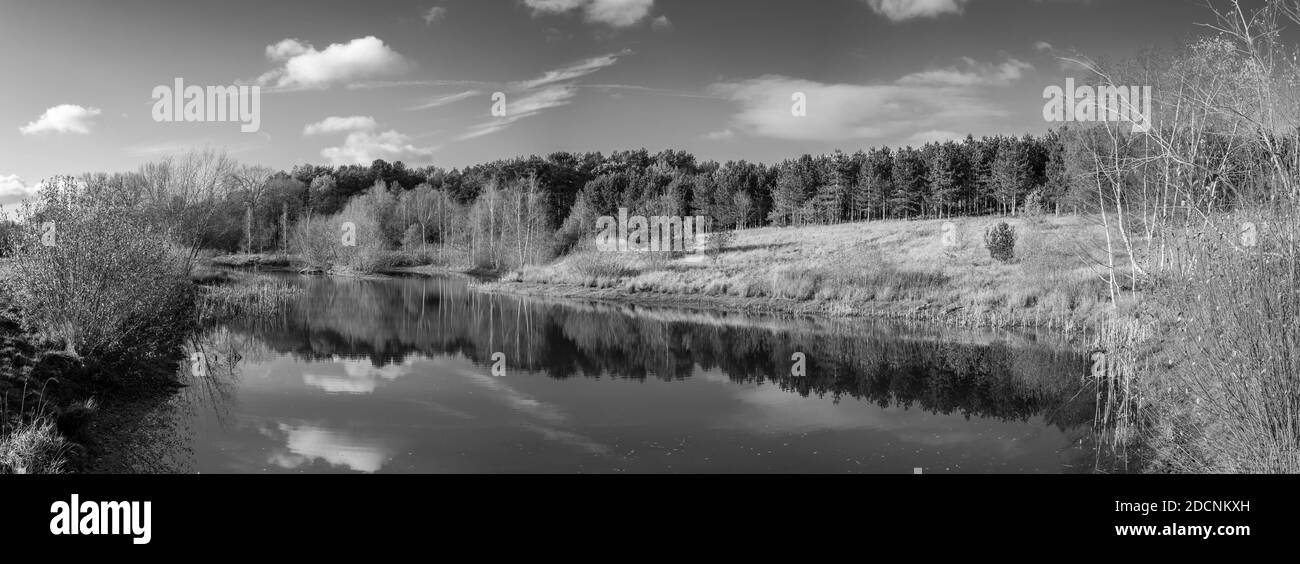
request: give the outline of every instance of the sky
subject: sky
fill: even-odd
[[[504,158],[563,151],[688,149],[700,159],[773,162],[801,154],[905,145],[975,135],[1041,133],[1053,125],[1043,121],[1043,90],[1072,73],[1067,56],[1124,57],[1147,47],[1172,47],[1201,32],[1210,14],[1199,0],[382,0],[366,1],[0,0],[0,205],[10,208],[52,175],[134,170],[142,164],[197,147],[222,148],[241,161],[286,170],[297,164],[368,164],[377,158],[453,168]],[[256,132],[236,121],[167,121],[155,106],[158,86],[170,91],[178,78],[190,87],[260,86]]]

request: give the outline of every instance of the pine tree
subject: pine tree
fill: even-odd
[[[1020,142],[1012,138],[1005,140],[1000,144],[992,166],[991,181],[993,193],[1004,213],[1014,213],[1019,200],[1029,190],[1030,174],[1030,168],[1027,156]]]
[[[1053,207],[1058,214],[1062,203],[1068,194],[1070,184],[1065,159],[1065,147],[1060,132],[1052,131],[1044,140],[1048,154],[1045,169],[1045,175],[1044,196],[1048,205]]]
[[[934,152],[930,165],[929,179],[930,183],[930,189],[935,206],[941,211],[950,215],[952,208],[958,204],[963,198],[969,181],[969,164],[962,149],[954,143],[950,141],[938,147]]]
[[[800,211],[805,200],[803,185],[799,169],[788,161],[781,165],[775,184],[772,190],[772,210],[769,216],[769,221],[779,226],[798,225],[799,221]]]
[[[920,152],[910,147],[899,151],[895,156],[892,173],[893,185],[893,191],[889,199],[890,213],[896,217],[911,217],[920,213],[928,191],[927,173],[924,160]]]

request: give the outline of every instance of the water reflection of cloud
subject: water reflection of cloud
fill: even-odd
[[[979,445],[982,450],[994,449],[1012,457],[1025,449],[1019,438],[1000,434],[1001,425],[996,422],[968,421],[956,415],[948,416],[915,411],[884,409],[877,405],[849,399],[831,406],[831,398],[806,397],[772,386],[738,389],[734,395],[744,406],[740,411],[727,415],[721,422],[721,427],[795,434],[819,431],[872,431],[889,433],[898,441],[936,448],[966,445]],[[961,419],[961,425],[952,426],[953,418]]]
[[[500,378],[486,375],[470,370],[462,370],[461,373],[474,383],[495,393],[515,412],[540,421],[524,423],[521,427],[534,431],[547,439],[571,445],[594,454],[604,454],[610,451],[608,447],[580,434],[564,428],[572,426],[567,416],[556,406],[542,402],[514,388]]]
[[[408,374],[415,358],[410,356],[400,364],[392,364],[381,367],[374,366],[368,359],[349,359],[335,357],[331,364],[325,365],[321,368],[342,367],[343,374],[304,372],[302,376],[304,384],[324,391],[330,394],[341,394],[360,395],[373,393],[381,382],[390,382]]]
[[[320,460],[334,466],[344,467],[357,472],[372,473],[379,471],[391,456],[392,449],[346,432],[332,430],[308,424],[294,425],[281,423],[276,430],[263,430],[270,435],[280,435],[286,442],[285,448],[277,450],[268,458],[268,462],[289,470]]]

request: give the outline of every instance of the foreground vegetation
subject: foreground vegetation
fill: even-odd
[[[102,452],[95,420],[108,412],[143,416],[147,406],[163,400],[184,384],[179,374],[186,337],[211,322],[239,314],[258,314],[278,306],[286,289],[272,285],[247,283],[236,289],[215,285],[227,280],[198,268],[196,249],[183,247],[186,240],[159,205],[103,198],[101,187],[64,178],[46,182],[39,201],[26,207],[20,228],[9,233],[8,257],[0,263],[0,473],[54,473],[89,469]]]

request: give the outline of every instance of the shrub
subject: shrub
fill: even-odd
[[[1016,241],[1016,235],[1015,230],[1006,223],[1002,222],[988,230],[985,235],[985,244],[992,258],[1001,262],[1009,262],[1014,260],[1014,252]]]
[[[326,219],[309,217],[301,220],[294,225],[291,240],[291,245],[295,252],[310,266],[322,268],[328,268],[338,261],[339,236],[337,232],[331,230],[331,222]]]
[[[350,270],[365,273],[376,272],[389,266],[389,256],[385,235],[375,218],[361,207],[365,204],[354,199],[341,214],[326,218],[307,218],[300,221],[293,228],[292,245],[297,252],[310,266],[334,270]],[[351,235],[346,245],[344,241],[344,228],[345,224],[351,224]]]
[[[1048,211],[1048,203],[1042,187],[1038,188],[1027,194],[1024,206],[1024,214],[1026,217],[1036,221],[1041,220]]]
[[[620,278],[632,275],[636,273],[627,265],[619,254],[614,252],[590,251],[572,255],[566,262],[575,273],[585,277],[598,278]]]
[[[189,264],[184,252],[170,244],[165,234],[140,211],[90,196],[84,185],[78,185],[69,177],[47,182],[37,204],[24,207],[24,227],[15,246],[12,264],[13,274],[6,282],[25,318],[40,335],[63,344],[70,353],[102,360],[139,359],[168,351],[185,334],[196,294],[188,278]]]
[[[403,251],[421,251],[425,249],[424,230],[420,224],[415,223],[408,226],[402,238],[401,243]]]
[[[723,253],[730,248],[734,242],[736,235],[734,231],[728,230],[721,230],[708,234],[704,247],[706,253],[714,262],[718,261]]]
[[[772,287],[774,296],[778,298],[786,298],[801,301],[811,300],[816,294],[822,277],[820,273],[809,270],[797,268],[781,268],[774,272]]]

